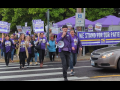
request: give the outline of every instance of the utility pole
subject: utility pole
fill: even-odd
[[[47,22],[48,28],[47,27],[48,30],[48,34],[47,32],[48,39],[47,37],[49,43],[49,8],[47,11]],[[49,57],[49,50],[47,48],[47,53],[46,57]]]
[[[48,29],[47,27],[48,31],[48,36],[47,34],[48,38],[48,42],[49,40],[49,10],[48,8],[47,15],[47,21]]]
[[[81,13],[82,12],[82,8],[77,8],[77,13]],[[77,27],[78,32],[79,31],[82,31],[82,28],[81,27]]]

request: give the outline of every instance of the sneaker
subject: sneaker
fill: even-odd
[[[30,62],[30,65],[32,65],[32,62]]]
[[[38,65],[37,61],[36,63],[35,61],[35,65]]]
[[[74,73],[72,72],[69,74],[72,76],[74,76]]]

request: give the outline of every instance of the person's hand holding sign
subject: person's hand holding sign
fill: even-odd
[[[48,47],[49,45],[49,43],[47,42]]]
[[[38,40],[39,42],[39,37],[40,33],[38,33]]]

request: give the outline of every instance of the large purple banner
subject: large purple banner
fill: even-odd
[[[105,31],[103,32],[78,32],[78,36],[82,44],[82,46],[86,46],[99,45],[109,45],[116,44],[120,42],[120,31]]]

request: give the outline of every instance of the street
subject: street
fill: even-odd
[[[30,66],[30,68],[26,68],[26,67],[25,65],[25,70],[20,70],[19,67],[19,63],[11,63],[10,62],[9,67],[5,67],[7,66],[3,63],[0,63],[0,81],[62,81],[64,80],[62,75],[63,73],[62,74],[61,62],[45,62],[42,69],[41,67],[40,69],[39,65],[37,66]],[[74,69],[75,71],[75,76],[70,76],[70,70],[68,70],[68,80],[73,81],[101,81],[114,80],[112,81],[116,80],[118,81],[120,80],[118,76],[120,76],[120,72],[119,72],[116,70],[106,69],[96,68],[92,67],[89,60],[81,60],[83,61],[78,61]]]

